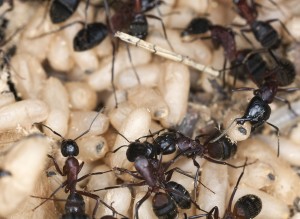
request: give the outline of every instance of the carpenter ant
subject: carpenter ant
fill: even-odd
[[[225,211],[224,217],[221,218],[224,219],[250,219],[256,217],[260,212],[262,208],[262,202],[260,198],[258,196],[251,194],[246,195],[237,200],[232,211],[232,204],[234,196],[238,188],[238,186],[243,175],[245,170],[246,162],[243,169],[243,170],[239,177],[237,182],[231,195],[227,209]],[[219,210],[217,206],[216,206],[210,210],[208,214],[203,214],[187,217],[186,213],[185,215],[185,219],[193,219],[202,217],[206,216],[207,218],[208,219],[220,219],[219,212]]]
[[[115,209],[104,202],[96,195],[89,192],[78,190],[77,191],[76,186],[77,182],[81,181],[86,178],[93,175],[98,175],[106,173],[112,170],[102,172],[90,173],[78,178],[78,175],[84,165],[83,161],[80,165],[79,162],[75,157],[79,154],[79,149],[76,140],[77,140],[89,132],[95,120],[101,111],[100,110],[93,120],[88,130],[84,131],[84,132],[74,139],[65,139],[58,133],[53,130],[49,127],[43,124],[35,123],[43,126],[51,131],[62,139],[61,148],[61,152],[63,156],[67,158],[64,165],[62,171],[60,168],[56,160],[53,156],[49,155],[48,156],[53,162],[56,169],[59,174],[63,176],[67,176],[67,179],[43,202],[33,209],[34,210],[43,204],[48,200],[55,195],[55,194],[59,189],[64,188],[66,193],[70,193],[65,207],[67,214],[77,214],[76,208],[78,210],[78,214],[84,218],[86,218],[84,212],[84,203],[82,197],[82,195],[89,197],[95,200],[96,202],[93,212],[93,218],[95,218],[96,213],[99,203],[103,204],[107,207],[114,212],[118,214]]]
[[[256,9],[257,5],[254,1],[250,1],[250,6],[247,1],[248,0],[233,0],[233,2],[236,6],[238,14],[245,19],[250,27],[250,29],[241,29],[241,32],[244,38],[252,45],[251,41],[250,41],[244,33],[247,32],[253,32],[254,35],[256,39],[260,42],[263,47],[268,49],[269,50],[278,48],[281,42],[281,40],[278,34],[274,28],[270,25],[270,23],[278,21],[286,32],[291,36],[292,36],[288,30],[282,22],[278,19],[272,19],[265,21],[258,21],[257,18],[258,14]]]
[[[83,197],[78,193],[70,193],[67,199],[65,206],[65,214],[63,214],[61,219],[79,218],[80,219],[89,219],[89,217],[86,213],[85,215],[85,203]]]
[[[144,156],[139,156],[135,158],[134,164],[136,171],[132,171],[122,168],[115,167],[114,170],[118,171],[122,174],[125,173],[129,174],[135,178],[142,180],[142,181],[135,183],[125,184],[108,187],[101,189],[93,190],[93,192],[103,190],[124,187],[141,186],[148,185],[148,191],[142,199],[136,203],[135,208],[135,216],[137,219],[139,218],[138,211],[141,205],[150,197],[152,193],[156,193],[155,194],[152,200],[152,204],[154,213],[160,218],[176,218],[177,214],[177,209],[176,205],[183,209],[187,209],[191,207],[191,204],[193,204],[199,209],[201,208],[191,199],[190,195],[184,187],[178,183],[170,181],[172,175],[175,171],[180,173],[186,176],[194,178],[178,168],[168,169],[175,161],[174,159],[164,164],[162,162],[162,154],[160,154],[160,159],[147,158]],[[164,189],[165,193],[159,192]]]
[[[282,101],[287,104],[290,110],[296,115],[298,114],[292,109],[289,101],[275,95],[280,91],[291,92],[299,90],[299,88],[279,88],[280,84],[289,84],[293,79],[294,74],[290,67],[291,62],[287,62],[283,58],[280,62],[284,65],[278,65],[273,68],[265,73],[265,77],[264,81],[261,86],[257,89],[253,88],[245,87],[235,89],[232,91],[254,91],[254,97],[250,101],[244,114],[241,118],[236,118],[224,132],[218,137],[210,142],[214,142],[222,137],[234,123],[243,125],[246,121],[250,122],[252,127],[252,132],[256,129],[266,123],[271,126],[276,130],[278,141],[278,145],[277,156],[279,156],[279,128],[276,126],[266,121],[270,118],[271,113],[271,109],[269,105],[275,99]],[[281,76],[282,73],[286,73],[286,76]],[[279,81],[279,76],[283,80]],[[283,68],[286,71],[282,71]]]

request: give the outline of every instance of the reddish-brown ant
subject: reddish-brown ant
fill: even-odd
[[[48,129],[58,136],[62,139],[61,148],[61,152],[64,157],[67,157],[67,160],[66,160],[62,170],[60,168],[56,160],[53,156],[49,155],[47,156],[53,161],[55,168],[59,174],[63,176],[67,176],[67,179],[47,198],[41,204],[34,208],[35,209],[43,204],[56,194],[60,188],[65,188],[65,193],[70,193],[66,205],[66,211],[68,215],[68,209],[77,209],[77,208],[81,209],[78,214],[82,216],[82,212],[84,201],[83,203],[82,195],[89,197],[95,200],[96,202],[93,212],[92,217],[95,218],[96,213],[99,203],[101,203],[114,212],[119,214],[115,209],[107,204],[101,200],[99,196],[96,195],[89,192],[84,191],[76,189],[76,184],[81,181],[90,176],[103,174],[111,171],[112,170],[102,172],[90,173],[78,178],[78,175],[84,165],[83,161],[80,165],[79,162],[75,157],[79,154],[79,149],[76,140],[77,140],[89,132],[94,122],[101,111],[100,111],[93,120],[89,128],[80,135],[74,139],[65,139],[58,133],[53,130],[49,127],[43,124],[37,123]],[[80,203],[79,208],[77,201]]]
[[[243,169],[243,170],[239,177],[237,182],[231,195],[228,206],[225,211],[225,213],[222,219],[250,219],[256,217],[260,212],[262,208],[262,204],[261,200],[258,196],[251,194],[246,195],[242,197],[235,203],[233,211],[231,210],[232,208],[232,204],[234,196],[238,188],[238,186],[243,175],[245,170],[246,162]],[[207,214],[203,214],[187,217],[187,215],[185,215],[185,219],[194,219],[204,217],[206,216],[207,219],[220,219],[219,210],[217,206],[216,206],[210,210]]]

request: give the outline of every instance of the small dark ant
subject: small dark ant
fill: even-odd
[[[234,196],[238,188],[238,186],[243,175],[245,169],[246,163],[246,161],[242,172],[239,177],[237,182],[231,195],[228,206],[222,219],[250,219],[256,217],[260,212],[262,208],[262,202],[260,198],[258,196],[251,194],[246,195],[238,199],[234,206],[233,211],[231,210],[232,208],[232,204]],[[220,219],[219,210],[217,206],[213,207],[208,213],[209,214],[203,214],[187,217],[186,213],[185,215],[185,219],[194,219],[204,217],[206,216],[207,219]]]
[[[269,49],[269,50],[278,48],[281,42],[281,40],[277,32],[270,24],[270,23],[275,22],[279,22],[284,30],[292,37],[292,36],[288,30],[282,22],[278,19],[272,19],[265,21],[261,21],[257,20],[258,14],[256,7],[259,5],[253,1],[255,0],[250,0],[250,6],[247,1],[248,0],[233,0],[233,2],[236,6],[238,14],[245,19],[250,27],[250,29],[241,29],[241,33],[246,40],[252,45],[251,41],[250,41],[244,33],[247,32],[253,32],[254,35],[256,39],[260,42],[263,47]],[[272,0],[273,4],[275,3]]]
[[[78,175],[84,165],[83,161],[80,165],[79,162],[75,157],[79,154],[79,148],[75,140],[77,140],[89,132],[94,122],[101,111],[100,110],[93,120],[89,128],[77,137],[74,139],[65,139],[58,133],[53,130],[49,127],[43,124],[39,123],[35,123],[43,126],[51,131],[62,139],[61,148],[61,152],[63,156],[67,158],[64,165],[62,171],[60,168],[56,160],[53,156],[49,155],[47,156],[53,161],[55,168],[59,174],[63,176],[67,176],[67,179],[43,202],[33,209],[34,210],[43,204],[56,194],[60,188],[65,188],[65,193],[70,193],[65,207],[67,213],[75,213],[77,217],[77,212],[73,210],[79,209],[78,215],[82,216],[84,213],[84,203],[82,197],[82,195],[89,197],[95,200],[96,202],[93,212],[93,218],[95,218],[96,213],[99,203],[101,203],[114,212],[118,214],[115,209],[107,204],[103,201],[96,195],[89,192],[78,190],[76,188],[76,184],[84,179],[93,175],[98,175],[106,173],[112,171],[112,170],[101,172],[90,173],[78,178]]]

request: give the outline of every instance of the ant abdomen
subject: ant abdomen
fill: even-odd
[[[67,201],[65,205],[65,212],[66,212],[62,217],[62,219],[89,219],[89,216],[85,214],[85,203],[83,198],[80,194],[76,193],[70,193],[67,199]]]
[[[176,150],[176,148],[177,136],[175,132],[165,132],[156,138],[154,143],[158,146],[157,147],[158,153],[163,153],[161,154],[166,155],[174,153]]]
[[[233,212],[235,216],[239,216],[245,218],[253,218],[257,216],[260,212],[262,208],[262,203],[261,199],[257,196],[252,194],[249,194],[244,196],[239,199],[238,200],[235,205],[234,208]]]
[[[166,185],[166,188],[173,191],[169,191],[169,194],[180,208],[183,209],[187,209],[191,208],[191,198],[189,193],[182,185],[177,183],[173,181],[169,181]]]
[[[78,0],[54,0],[51,5],[50,10],[50,18],[52,22],[54,24],[63,22],[67,20],[76,10],[78,6],[80,1]]]
[[[208,31],[211,25],[211,23],[208,19],[200,17],[196,18],[194,18],[189,24],[185,30],[181,33],[181,37],[187,36],[193,34],[200,34],[204,33]]]
[[[255,21],[252,25],[252,29],[254,34],[256,38],[261,44],[264,47],[270,49],[277,49],[279,46],[281,42],[280,38],[279,38],[278,34],[274,28],[268,23],[260,21]]]
[[[177,217],[178,211],[177,213],[177,208],[174,202],[170,196],[168,194],[159,192],[155,194],[152,200],[152,204],[153,210],[156,216],[160,219],[173,219]]]
[[[280,86],[285,86],[289,85],[294,81],[296,76],[296,72],[294,64],[289,60],[284,58],[280,58],[276,61],[278,61],[278,64],[275,71],[276,73],[276,81],[279,87]]]
[[[102,23],[98,22],[99,23],[95,23],[89,24],[78,32],[74,38],[73,41],[73,46],[74,50],[78,52],[81,51],[85,51],[90,49],[100,44],[107,35],[108,34],[108,30],[106,26]]]
[[[217,141],[213,143],[209,143],[207,147],[208,151],[208,155],[213,158],[217,160],[226,160],[232,157],[236,154],[237,148],[237,144],[230,140],[229,137],[225,135]]]
[[[149,158],[154,156],[153,146],[150,143],[146,142],[143,143],[139,142],[132,142],[128,147],[128,148],[126,152],[126,156],[129,162],[135,162],[136,158],[140,156],[143,156]]]
[[[136,37],[140,39],[145,39],[147,37],[148,31],[148,23],[146,18],[145,15],[138,13],[140,14],[136,14],[134,18],[129,27],[129,29],[128,33],[131,35]]]

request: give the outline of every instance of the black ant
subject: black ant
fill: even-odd
[[[238,186],[243,175],[245,170],[246,162],[243,169],[243,170],[239,177],[237,182],[231,195],[228,206],[222,219],[250,219],[256,217],[260,212],[262,208],[262,202],[260,198],[258,196],[251,194],[246,195],[238,199],[234,206],[233,211],[231,210],[232,208],[232,204],[234,196],[238,188]],[[207,219],[220,219],[219,210],[217,206],[213,207],[208,213],[209,214],[203,214],[187,217],[186,213],[185,215],[185,219],[194,219],[204,217],[206,216]]]
[[[281,42],[281,40],[277,32],[270,24],[270,23],[275,22],[279,22],[285,31],[291,36],[292,36],[288,30],[282,22],[278,19],[272,19],[265,21],[261,21],[257,20],[258,13],[256,9],[256,8],[258,4],[253,1],[255,0],[250,0],[250,6],[247,1],[248,0],[233,0],[233,2],[236,6],[238,14],[245,19],[250,27],[250,29],[241,29],[241,32],[244,38],[252,45],[251,41],[250,41],[244,33],[246,32],[250,32],[252,31],[256,39],[260,42],[263,47],[268,49],[269,50],[278,48]]]
[[[218,137],[210,142],[214,142],[219,139],[226,134],[229,128],[235,123],[243,125],[246,122],[250,122],[252,127],[252,131],[260,127],[265,123],[273,127],[276,131],[277,136],[278,140],[278,149],[277,156],[279,156],[279,146],[280,148],[279,139],[279,128],[271,123],[267,122],[271,114],[271,109],[269,105],[275,99],[282,101],[287,104],[290,110],[296,115],[298,114],[292,110],[290,103],[286,100],[275,95],[280,91],[291,92],[295,91],[300,89],[298,88],[279,88],[280,81],[279,83],[278,78],[277,73],[281,67],[280,64],[274,68],[265,73],[269,75],[269,76],[265,78],[264,82],[260,85],[258,89],[245,87],[234,89],[234,91],[254,91],[254,97],[250,101],[244,114],[241,118],[236,118],[224,132]],[[288,83],[289,78],[287,80],[281,83]]]
[[[53,161],[55,168],[59,174],[63,176],[67,176],[67,179],[43,202],[33,209],[34,210],[43,204],[56,194],[60,188],[65,188],[65,193],[70,193],[66,205],[66,210],[67,214],[71,212],[76,214],[76,210],[75,212],[71,211],[75,209],[80,209],[79,215],[83,214],[84,214],[83,202],[82,195],[89,197],[95,200],[96,202],[93,212],[93,218],[95,218],[96,213],[99,203],[103,204],[107,207],[114,212],[118,214],[115,209],[104,202],[96,195],[89,192],[83,191],[76,189],[76,184],[86,178],[93,175],[98,175],[106,173],[112,170],[102,172],[90,173],[78,178],[78,175],[84,165],[83,161],[80,165],[79,162],[75,157],[79,154],[79,148],[75,140],[77,140],[89,132],[94,122],[101,111],[100,111],[93,120],[88,130],[84,131],[84,132],[74,139],[65,139],[58,133],[53,130],[49,127],[43,124],[39,123],[35,123],[43,126],[51,131],[62,139],[61,148],[61,152],[64,157],[67,157],[67,160],[66,160],[62,170],[60,168],[56,160],[53,156],[49,155],[47,156]]]
[[[176,161],[174,159],[166,163],[162,163],[162,151],[159,159],[153,158],[148,158],[142,155],[135,157],[134,164],[136,171],[132,171],[122,168],[115,167],[114,170],[119,171],[121,174],[126,173],[142,181],[135,183],[125,184],[108,187],[101,189],[93,190],[93,192],[103,190],[124,187],[142,186],[147,185],[148,187],[148,191],[142,199],[136,203],[135,208],[135,217],[138,219],[138,211],[141,205],[150,197],[152,193],[156,193],[155,194],[152,200],[152,204],[154,213],[160,218],[176,218],[177,214],[178,214],[176,205],[183,209],[189,209],[193,203],[199,210],[200,208],[191,198],[189,193],[183,186],[178,183],[171,181],[170,180],[174,172],[178,172],[188,177],[195,178],[178,168],[168,169]],[[159,192],[164,189],[165,193]]]

